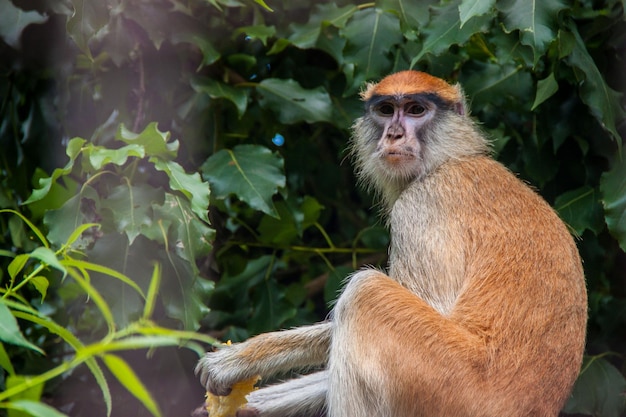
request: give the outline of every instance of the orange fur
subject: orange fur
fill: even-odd
[[[353,384],[363,384],[362,392],[377,392],[376,398],[359,395],[352,399],[352,404],[366,404],[353,415],[365,415],[365,410],[373,410],[370,415],[414,417],[419,416],[556,416],[566,400],[579,369],[584,347],[586,315],[586,294],[582,268],[575,245],[567,230],[551,208],[535,193],[498,163],[482,155],[462,161],[446,163],[424,181],[412,184],[398,199],[391,212],[392,245],[389,276],[376,271],[361,271],[352,278],[336,307],[337,326],[350,328],[350,333],[338,332],[332,336],[331,368],[337,363],[351,370]],[[447,306],[441,304],[447,297],[442,292],[453,291],[454,304]],[[462,263],[451,268],[449,261],[462,258]],[[347,357],[340,362],[334,362],[333,355]],[[387,404],[383,411],[377,409],[381,404]],[[347,397],[352,393],[336,392]]]
[[[422,72],[414,71],[401,71],[385,78],[377,84],[368,84],[365,91],[361,93],[361,98],[366,101],[375,95],[390,96],[406,94],[431,93],[435,94],[447,101],[453,103],[461,101],[462,97],[458,89],[452,86],[441,79]]]

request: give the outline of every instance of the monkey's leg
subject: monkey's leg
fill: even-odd
[[[295,369],[308,367],[326,363],[330,341],[331,326],[329,322],[323,322],[315,325],[262,334],[240,343],[229,346],[225,346],[214,352],[209,352],[198,362],[195,371],[200,377],[202,383],[208,391],[218,395],[225,395],[229,393],[233,384],[239,381],[258,375],[265,377]]]
[[[480,406],[481,393],[487,356],[484,341],[452,319],[442,315],[421,299],[381,272],[373,270],[365,270],[357,273],[351,278],[334,309],[332,338],[329,361],[328,417],[373,416],[383,417],[448,416],[469,416],[490,415],[482,411],[472,412],[473,402]]]
[[[326,399],[328,379],[328,371],[321,371],[315,373],[286,381],[286,382],[262,388],[252,392],[247,397],[248,403],[245,409],[238,412],[236,417],[319,417],[323,416]]]

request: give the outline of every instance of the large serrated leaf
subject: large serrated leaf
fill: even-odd
[[[582,414],[597,417],[620,417],[626,409],[626,399],[624,395],[626,388],[626,379],[611,363],[599,356],[584,358],[581,372],[575,384],[572,395],[562,411],[571,414]]]
[[[73,0],[74,9],[74,13],[68,20],[66,25],[67,31],[78,47],[86,56],[92,59],[91,52],[89,46],[90,41],[96,37],[96,33],[109,23],[109,13],[107,2],[95,2],[88,0]]]
[[[313,89],[304,89],[296,81],[289,79],[285,80],[281,79],[270,78],[264,80],[257,85],[257,89],[261,96],[258,103],[264,108],[274,111],[277,115],[281,123],[292,124],[303,121],[310,123],[327,121],[331,121],[332,117],[332,105],[330,97],[327,91],[320,87]]]
[[[252,207],[277,218],[278,214],[271,197],[281,188],[285,187],[284,163],[282,158],[265,147],[256,145],[240,145],[230,150],[222,150],[211,156],[202,166],[201,170],[204,178],[209,181],[213,194],[219,199],[223,199],[232,194]]]
[[[577,235],[581,236],[584,231],[588,229],[598,234],[603,228],[602,208],[600,204],[598,194],[596,190],[589,186],[583,186],[583,187],[567,192],[557,197],[554,204],[555,208],[564,222],[574,230]]]
[[[324,26],[330,25],[339,28],[343,28],[347,22],[358,9],[353,5],[349,5],[342,7],[338,7],[332,2],[327,4],[319,4],[314,7],[310,16],[309,21],[305,24],[293,24],[289,27],[293,32],[288,40],[295,46],[304,49],[314,47]]]
[[[68,199],[60,208],[53,210],[48,210],[44,216],[44,223],[48,229],[47,239],[52,243],[59,246],[67,243],[75,230],[83,224],[91,223],[97,218],[100,204],[100,197],[95,189],[86,184],[82,189],[80,193]],[[84,234],[71,245],[76,249],[84,249],[88,246],[93,243],[94,236],[88,234]]]
[[[459,16],[460,14],[461,28],[466,23],[473,17],[477,16],[481,16],[489,12],[496,2],[496,0],[462,0],[459,6]]]
[[[35,189],[30,196],[23,204],[29,204],[40,200],[47,196],[52,186],[56,183],[57,179],[70,173],[71,173],[75,160],[82,151],[82,147],[87,142],[81,138],[72,138],[68,144],[66,152],[70,159],[65,167],[55,169],[50,177],[42,178],[39,179],[39,188]]]
[[[520,66],[510,65],[500,65],[493,63],[481,63],[476,65],[479,70],[462,74],[460,81],[467,94],[471,99],[472,107],[479,108],[488,105],[498,106],[504,104],[508,100],[513,99],[519,103],[527,103],[532,93],[533,85],[532,80],[529,73],[521,70]]]
[[[616,128],[617,122],[624,118],[624,112],[620,106],[621,94],[610,88],[596,65],[594,60],[589,53],[585,44],[574,24],[569,24],[570,33],[564,33],[559,37],[560,43],[564,44],[563,49],[570,52],[565,61],[574,69],[580,84],[579,89],[581,99],[590,108],[593,115],[608,132],[621,144],[621,137]]]
[[[165,161],[155,158],[150,159],[154,164],[156,169],[164,172],[168,175],[170,187],[174,190],[182,192],[190,201],[193,212],[201,219],[209,224],[208,213],[209,199],[210,193],[209,188],[209,184],[202,181],[201,176],[197,173],[187,174],[181,165],[173,161]]]
[[[400,44],[403,40],[397,16],[377,8],[372,8],[357,11],[342,31],[343,36],[348,40],[345,52],[345,61],[354,64],[364,79],[378,78],[389,71],[392,65],[390,53],[394,46]]]
[[[177,140],[169,142],[170,137],[170,133],[160,131],[156,122],[152,122],[141,132],[137,134],[127,129],[124,125],[120,125],[115,138],[130,145],[132,144],[142,146],[145,150],[146,157],[155,156],[165,160],[171,160],[176,156],[179,145]]]
[[[413,41],[417,38],[417,33],[428,23],[430,16],[429,8],[432,2],[424,1],[398,0],[379,0],[376,3],[379,8],[385,11],[396,14],[399,18],[402,32],[407,39]]]
[[[418,54],[411,60],[411,69],[427,54],[431,54],[436,56],[448,50],[453,45],[461,45],[466,43],[473,34],[486,31],[491,18],[489,15],[477,16],[469,18],[467,22],[462,22],[459,13],[459,8],[455,3],[451,3],[445,6],[433,8],[433,15],[429,23],[422,30],[424,37],[422,48]]]
[[[239,117],[243,116],[246,110],[249,93],[248,89],[234,87],[223,83],[213,79],[202,77],[196,77],[190,82],[195,91],[206,94],[213,99],[222,98],[229,100],[236,106]]]
[[[606,172],[601,176],[600,185],[600,189],[602,193],[602,201],[604,206],[606,223],[611,234],[617,239],[622,250],[626,251],[626,148],[622,147],[621,154],[614,155],[613,166],[610,171]]]
[[[509,32],[516,30],[520,30],[520,39],[522,43],[533,48],[535,64],[546,50],[549,44],[556,39],[557,21],[557,14],[567,6],[560,0],[503,0],[495,4],[504,15],[504,26],[506,31]]]
[[[164,194],[162,189],[152,187],[142,184],[136,186],[132,185],[122,184],[112,189],[110,193],[106,199],[101,200],[101,208],[110,212],[117,231],[126,234],[131,245],[136,237],[143,233],[143,229],[151,227],[154,221],[152,213],[152,202],[162,203],[164,199]]]
[[[94,144],[87,144],[84,150],[85,156],[89,158],[90,163],[95,170],[99,170],[108,164],[112,164],[120,166],[125,164],[130,157],[135,157],[142,158],[145,156],[144,147],[135,144],[124,146],[117,149],[111,149],[93,145]]]

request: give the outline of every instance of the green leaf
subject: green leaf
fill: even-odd
[[[274,111],[277,115],[281,123],[292,124],[303,121],[310,123],[328,121],[332,120],[332,105],[330,97],[324,88],[320,87],[313,89],[304,89],[296,81],[289,79],[285,80],[273,78],[269,78],[264,80],[257,85],[257,90],[260,94],[259,103],[262,107]]]
[[[602,201],[605,213],[605,220],[610,233],[616,238],[622,250],[626,251],[626,147],[621,147],[621,153],[614,156],[612,163],[612,168],[608,171],[602,174],[600,181],[600,190],[602,194]]]
[[[94,238],[93,234],[84,233],[72,243],[72,241],[75,237],[74,233],[77,229],[82,228],[84,224],[92,224],[92,221],[100,216],[100,198],[97,191],[89,185],[84,185],[80,193],[70,198],[59,208],[55,210],[48,210],[44,216],[44,223],[48,229],[48,233],[47,237],[50,242],[59,246],[71,243],[72,248],[80,250],[84,249],[94,242]]]
[[[219,199],[223,199],[232,194],[252,207],[277,218],[278,214],[272,200],[273,195],[277,193],[279,189],[285,187],[284,164],[283,159],[266,148],[258,145],[240,145],[230,150],[222,150],[211,156],[201,167],[203,177],[209,181],[214,196]]]
[[[255,333],[265,332],[274,329],[279,328],[289,319],[294,317],[296,313],[295,307],[286,301],[284,288],[280,287],[274,279],[265,279],[263,283],[259,286],[252,303],[252,315],[248,322],[248,326],[251,331]]]
[[[519,30],[521,43],[532,47],[534,52],[534,62],[536,63],[545,52],[549,44],[556,39],[556,35],[558,16],[559,12],[567,7],[561,0],[503,0],[496,3],[496,7],[504,14],[504,24],[505,30],[509,33],[515,30]]]
[[[213,282],[199,276],[197,269],[194,263],[183,259],[179,256],[167,256],[168,263],[163,263],[163,276],[168,278],[161,283],[160,294],[162,300],[162,304],[166,311],[168,317],[179,320],[185,329],[194,331],[200,328],[200,320],[207,315],[209,310],[206,306],[207,301],[213,290]]]
[[[416,41],[421,30],[428,22],[430,18],[430,7],[432,3],[424,1],[400,0],[380,0],[376,2],[377,7],[387,12],[395,14],[399,17],[401,30],[406,39],[412,41]]]
[[[162,189],[153,187],[147,184],[132,185],[122,184],[112,189],[110,193],[106,199],[101,200],[101,208],[110,212],[115,225],[115,229],[121,233],[125,233],[128,238],[130,245],[146,229],[152,227],[154,220],[152,210],[152,203],[162,204],[164,200],[164,193]]]
[[[3,343],[1,341],[0,344],[0,367],[6,371],[9,375],[15,375],[15,370],[13,366],[10,358],[7,353]]]
[[[41,316],[39,312],[32,310],[32,314],[22,311],[17,311],[13,310],[15,317],[23,319],[39,325],[51,332],[53,334],[59,335],[64,341],[77,351],[85,346],[69,331],[46,317]],[[106,406],[107,411],[106,415],[110,417],[112,404],[111,396],[108,384],[102,371],[94,357],[84,360],[93,375],[103,395],[103,400]],[[15,308],[24,308],[20,305],[11,305]],[[31,311],[31,309],[22,309],[26,311]]]
[[[581,372],[575,384],[572,395],[564,407],[563,411],[569,414],[581,414],[599,417],[621,417],[626,409],[626,398],[623,394],[626,390],[626,379],[611,363],[599,356],[589,356],[584,358]]]
[[[90,41],[96,37],[96,33],[104,27],[109,21],[110,13],[105,2],[94,2],[90,0],[73,0],[74,9],[74,13],[68,20],[66,26],[67,31],[78,47],[89,59],[93,59],[89,46]]]
[[[211,249],[211,245],[215,232],[195,216],[191,210],[190,203],[185,199],[177,195],[167,194],[165,202],[162,206],[154,206],[154,214],[164,229],[158,239],[154,239],[160,242],[164,241],[168,252],[160,256],[163,260],[161,274],[163,278],[159,292],[163,304],[169,317],[180,320],[185,329],[196,330],[200,327],[200,321],[208,312],[206,305],[207,300],[213,289],[213,282],[200,277],[196,262],[200,258],[207,255]]]
[[[110,149],[89,144],[85,147],[85,153],[88,157],[91,165],[95,170],[101,170],[106,164],[112,164],[120,166],[125,164],[130,157],[135,157],[142,158],[146,155],[142,146],[135,144],[128,145],[117,149]]]
[[[605,80],[588,51],[584,41],[581,37],[575,25],[570,22],[569,27],[573,36],[574,43],[570,54],[566,57],[566,62],[575,69],[575,73],[579,82],[579,90],[581,98],[586,105],[590,108],[592,113],[604,128],[621,144],[621,137],[617,130],[616,126],[618,121],[624,119],[624,112],[620,106],[621,94],[610,88],[607,84]],[[563,42],[567,42],[568,36],[563,36]]]
[[[437,56],[449,50],[450,46],[465,44],[473,34],[486,31],[491,20],[491,16],[487,15],[471,17],[466,23],[461,21],[459,13],[459,8],[454,2],[442,7],[433,7],[433,16],[427,26],[422,29],[424,37],[422,48],[418,54],[412,60],[410,65],[412,69],[426,54],[431,54]]]
[[[550,75],[544,79],[538,81],[535,99],[531,109],[532,111],[536,108],[542,103],[553,95],[558,91],[558,84],[555,78],[554,73],[550,73]]]
[[[10,1],[4,1],[0,6],[0,37],[10,46],[15,49],[20,49],[20,40],[22,33],[26,27],[32,24],[39,24],[47,21],[49,17],[39,13],[35,10],[25,11],[17,7]]]
[[[0,299],[0,340],[7,343],[27,348],[28,349],[33,350],[41,354],[44,354],[43,350],[26,340],[20,330],[17,321],[10,310],[4,302]]]
[[[259,225],[259,241],[281,245],[287,245],[291,243],[298,237],[302,237],[304,230],[313,225],[318,219],[323,206],[318,203],[316,199],[308,196],[299,204],[292,199],[277,202],[276,206],[279,214],[279,218],[268,216],[263,217]]]
[[[70,158],[65,167],[55,169],[50,177],[39,179],[39,188],[35,189],[27,200],[22,204],[28,204],[43,199],[49,192],[53,184],[61,177],[71,173],[75,160],[82,151],[83,145],[87,142],[81,138],[72,138],[67,147],[66,152]]]
[[[24,267],[30,258],[30,254],[19,254],[10,262],[7,268],[9,275],[11,279],[15,279],[20,272]]]
[[[175,195],[167,194],[163,205],[153,205],[155,218],[158,218],[165,228],[171,229],[170,237],[176,239],[168,245],[173,248],[179,256],[195,265],[196,259],[205,255],[211,250],[211,244],[214,234],[214,230],[207,226],[207,224],[198,220],[198,217],[194,216],[189,202]],[[148,237],[160,242],[163,242],[163,236],[152,235]]]
[[[235,32],[235,34],[243,34],[247,37],[253,39],[259,39],[264,46],[267,46],[267,39],[276,35],[276,29],[274,26],[258,25],[253,26],[247,26],[238,28]]]
[[[31,405],[35,405],[39,404],[44,386],[43,382],[29,387],[18,394],[11,397],[11,405],[18,404],[25,402]],[[10,375],[6,381],[6,386],[7,390],[23,384],[27,384],[32,381],[32,378],[28,376],[18,375]],[[18,407],[9,406],[8,411],[8,417],[24,417],[32,415],[39,417],[39,414],[32,414],[32,407],[30,412],[26,411],[18,406]]]
[[[30,257],[40,260],[41,262],[62,272],[64,276],[67,274],[66,268],[62,265],[54,251],[48,248],[43,247],[39,247],[30,253]]]
[[[277,210],[278,216],[264,216],[260,223],[258,228],[259,234],[259,241],[279,245],[288,245],[302,233],[299,229],[299,225],[296,219],[297,214],[290,210],[290,208],[285,201],[280,201],[275,204]]]
[[[62,262],[65,266],[78,268],[83,270],[96,272],[115,278],[131,287],[143,298],[145,298],[143,291],[134,281],[125,275],[106,266],[76,259],[67,259]]]
[[[204,77],[196,77],[192,79],[191,84],[195,91],[199,93],[203,93],[214,99],[223,98],[232,102],[235,106],[240,118],[246,111],[250,89],[234,87],[213,79]]]
[[[461,24],[461,28],[473,17],[483,15],[487,13],[495,6],[496,0],[462,0],[459,6],[458,5]]]
[[[377,8],[370,8],[356,12],[342,31],[343,36],[348,40],[345,51],[345,62],[354,64],[364,80],[378,78],[392,69],[392,58],[390,54],[394,47],[400,44],[403,40],[402,34],[399,29],[399,21],[397,16]]]
[[[150,283],[142,316],[143,319],[150,320],[154,311],[155,306],[161,281],[161,269],[159,263],[155,263]]]
[[[179,144],[177,140],[169,143],[170,133],[160,131],[156,122],[151,122],[144,130],[138,134],[131,132],[122,124],[119,128],[115,138],[128,144],[141,145],[145,150],[145,156],[151,157],[155,156],[165,160],[170,160],[176,157]]]
[[[47,291],[49,286],[49,280],[46,278],[42,276],[36,276],[31,278],[30,277],[29,283],[33,285],[37,291],[41,294],[42,298],[42,303],[47,295]]]
[[[555,208],[564,222],[573,229],[579,237],[587,228],[597,234],[604,228],[602,210],[596,190],[588,185],[565,193],[557,197],[554,204]]]
[[[254,0],[254,2],[258,4],[268,11],[271,12],[273,12],[273,9],[270,8],[265,2],[266,1],[260,0]]]
[[[2,405],[9,409],[8,417],[16,417],[24,415],[27,415],[35,417],[67,417],[67,415],[46,404],[37,401],[25,400],[16,400]],[[20,414],[12,413],[11,410],[16,410],[20,412]]]
[[[123,359],[118,356],[110,354],[107,354],[102,357],[105,364],[111,372],[124,387],[148,409],[153,416],[160,417],[161,413],[157,404],[141,381],[129,365]]]
[[[209,223],[208,215],[209,199],[210,193],[209,188],[209,184],[203,181],[199,173],[188,174],[179,164],[173,161],[164,161],[153,158],[151,160],[154,164],[156,169],[165,172],[169,178],[169,184],[172,189],[180,191],[190,200],[192,209],[195,214],[206,223]]]
[[[512,102],[516,104],[527,105],[532,93],[533,86],[530,74],[518,66],[510,65],[500,65],[493,63],[476,63],[477,70],[473,72],[463,73],[460,82],[468,96],[471,97],[471,106],[479,109],[485,106],[501,106]]]
[[[353,5],[348,5],[341,7],[337,7],[335,3],[329,3],[325,4],[318,4],[314,7],[306,24],[293,24],[289,27],[294,31],[288,40],[296,47],[304,49],[315,47],[323,28],[327,26],[333,26],[339,28],[343,28],[349,20],[358,9]]]

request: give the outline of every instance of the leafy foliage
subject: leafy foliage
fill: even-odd
[[[345,152],[351,122],[363,111],[357,95],[364,83],[400,69],[416,68],[461,84],[471,101],[472,114],[492,139],[496,157],[536,187],[576,233],[588,283],[590,314],[586,363],[566,412],[599,416],[621,415],[625,407],[619,389],[623,385],[626,324],[626,261],[624,117],[624,2],[617,0],[463,0],[422,2],[379,0],[373,3],[209,0],[99,1],[80,0],[40,1],[2,3],[0,13],[0,97],[0,143],[3,148],[0,176],[0,206],[21,214],[0,216],[3,296],[14,304],[1,303],[0,365],[5,370],[6,408],[33,415],[56,415],[36,401],[43,395],[58,408],[80,410],[110,409],[115,415],[136,415],[139,408],[170,415],[186,413],[202,399],[200,385],[177,384],[177,395],[151,397],[143,394],[166,386],[159,375],[178,367],[180,380],[192,379],[193,361],[164,360],[159,367],[133,361],[136,376],[122,377],[121,390],[139,399],[128,409],[112,404],[105,380],[92,363],[109,365],[114,376],[130,375],[118,347],[109,349],[112,335],[130,336],[138,319],[147,316],[164,327],[194,330],[202,327],[221,339],[239,340],[264,331],[323,319],[346,274],[363,264],[384,264],[388,238],[367,195],[357,188]],[[102,395],[62,398],[62,387],[81,377],[77,362],[38,357],[33,348],[59,352],[68,344],[77,353],[85,346],[106,346],[83,357]],[[29,397],[12,396],[9,387],[20,374],[47,375],[48,369],[59,369],[65,380]],[[147,345],[163,334],[139,332]],[[154,280],[154,263],[161,266],[160,280]],[[595,392],[588,387],[615,387]],[[162,401],[175,396],[181,403]]]

